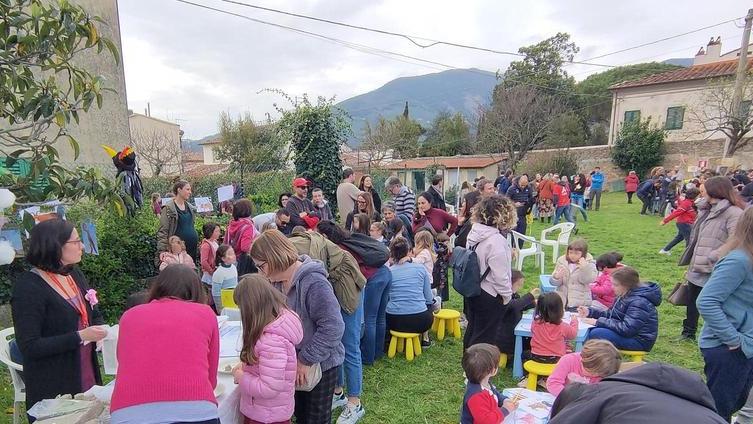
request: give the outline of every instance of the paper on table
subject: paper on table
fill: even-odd
[[[227,321],[220,329],[220,350],[219,357],[238,357],[242,346],[242,329],[239,322],[233,322]]]

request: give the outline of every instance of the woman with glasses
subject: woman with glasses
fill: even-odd
[[[297,370],[296,381],[298,386],[306,385],[311,374],[311,368],[317,366],[321,367],[321,378],[311,391],[295,391],[295,415],[297,423],[330,423],[332,412],[332,395],[338,380],[338,371],[344,360],[344,348],[341,342],[344,330],[344,325],[339,305],[331,284],[327,279],[327,273],[322,263],[314,260],[306,255],[299,255],[294,245],[281,233],[275,230],[267,230],[256,239],[251,248],[250,255],[260,273],[268,277],[275,287],[286,296],[288,307],[299,315],[304,331],[303,340],[296,346],[297,356]]]
[[[11,303],[16,341],[23,357],[27,409],[42,399],[50,399],[63,394],[77,394],[102,383],[95,347],[107,334],[102,315],[96,307],[97,303],[96,292],[90,288],[85,277],[76,265],[82,260],[83,244],[76,229],[70,222],[56,219],[42,222],[34,226],[30,234],[29,246],[26,258],[32,269],[19,275],[14,282]]]
[[[346,219],[345,228],[350,231],[354,231],[353,226],[354,216],[357,214],[364,214],[368,216],[370,220],[369,225],[372,222],[376,222],[381,220],[381,216],[374,204],[372,195],[368,192],[360,192],[357,197],[355,210],[349,213]]]

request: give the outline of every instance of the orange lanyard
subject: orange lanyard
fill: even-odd
[[[47,281],[53,283],[56,290],[80,315],[84,327],[88,327],[88,314],[85,306],[83,297],[77,287],[71,276],[65,276],[65,286],[61,283],[56,274],[45,271],[43,271],[46,276]],[[78,301],[73,301],[75,297]]]

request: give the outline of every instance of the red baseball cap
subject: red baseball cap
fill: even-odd
[[[295,187],[307,187],[311,184],[304,178],[298,177],[293,180],[292,186]]]

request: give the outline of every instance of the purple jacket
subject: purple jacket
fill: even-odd
[[[244,416],[252,420],[260,422],[279,422],[289,420],[294,413],[294,405],[295,383],[297,364],[295,347],[303,338],[303,330],[300,319],[294,312],[285,310],[277,319],[266,326],[254,347],[258,363],[243,366],[244,373],[239,382],[241,396],[240,409]]]

